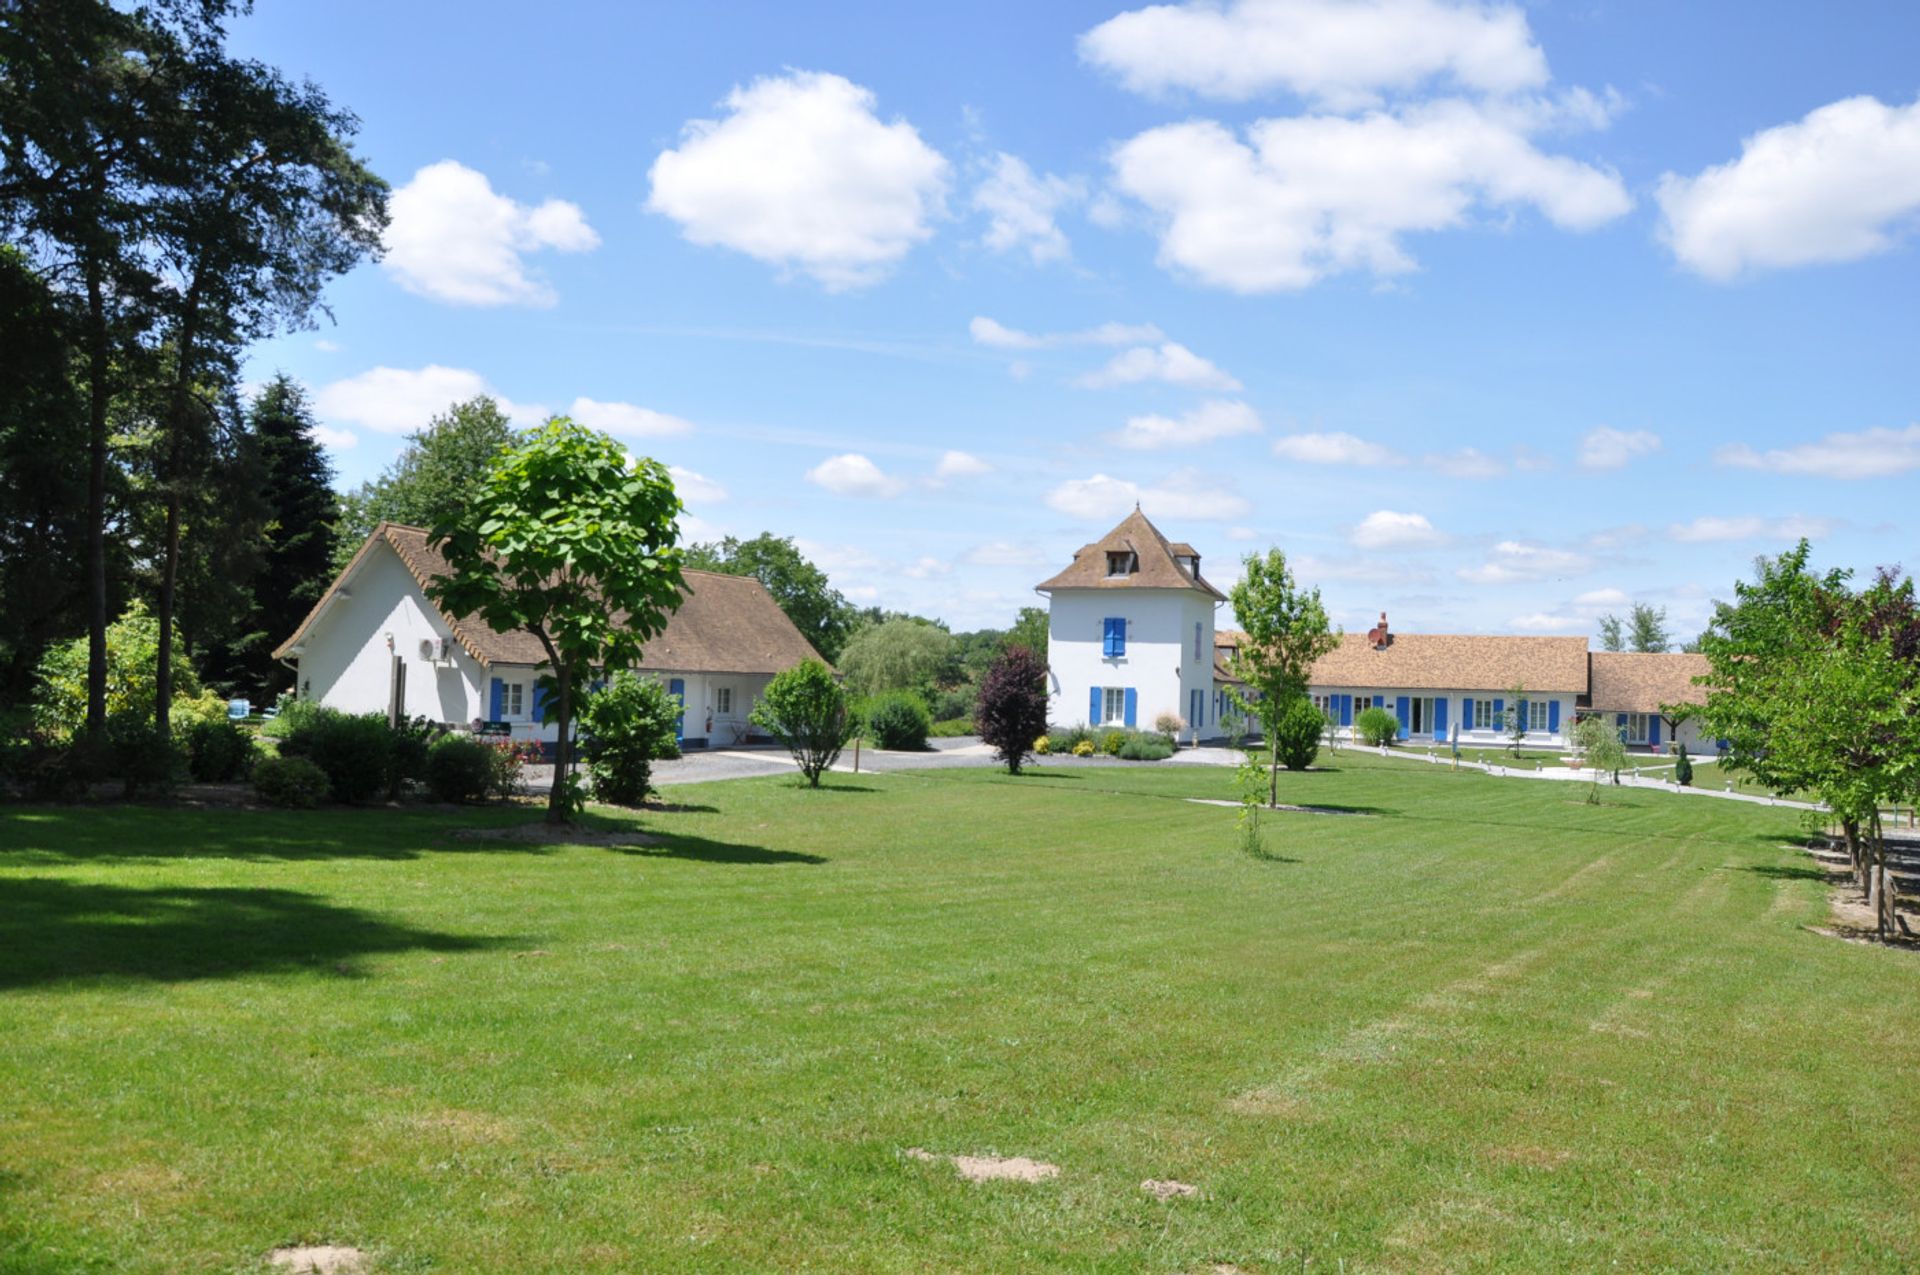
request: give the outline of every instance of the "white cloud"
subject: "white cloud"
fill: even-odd
[[[1860,479],[1897,476],[1920,468],[1920,423],[1900,429],[1877,427],[1859,432],[1831,433],[1817,442],[1760,452],[1743,443],[1720,448],[1715,455],[1717,464],[1780,473],[1843,479]]]
[[[1279,458],[1305,464],[1375,467],[1401,465],[1406,459],[1391,449],[1344,432],[1325,432],[1288,435],[1276,440],[1272,451]]]
[[[1576,596],[1573,601],[1576,606],[1590,608],[1623,608],[1631,605],[1632,599],[1625,591],[1610,587],[1584,592]]]
[[[383,267],[408,291],[440,301],[473,306],[521,305],[550,306],[558,299],[550,285],[528,270],[522,254],[544,249],[584,253],[601,243],[578,205],[553,198],[537,206],[523,205],[493,191],[486,175],[449,159],[423,168],[392,194]]]
[[[723,502],[728,499],[728,492],[721,484],[697,472],[678,466],[669,466],[669,474],[683,503],[692,504],[707,504]]]
[[[900,568],[901,574],[909,578],[921,580],[943,577],[951,574],[952,568],[950,564],[929,556],[923,556],[913,563]]]
[[[636,437],[663,437],[684,434],[692,431],[693,425],[684,419],[644,407],[617,401],[600,401],[578,396],[572,403],[569,413],[579,423],[610,433]]]
[[[1121,352],[1099,371],[1082,376],[1076,383],[1084,388],[1106,388],[1155,380],[1202,390],[1232,391],[1241,388],[1240,382],[1211,362],[1178,343],[1168,342],[1155,347],[1142,346]]]
[[[1663,216],[1661,235],[1681,265],[1712,280],[1727,281],[1754,270],[1857,260],[1889,249],[1920,222],[1920,101],[1894,108],[1866,95],[1823,105],[1796,122],[1770,128],[1744,139],[1740,157],[1688,178],[1669,172],[1659,182],[1657,197]]]
[[[1033,544],[1004,541],[994,541],[977,546],[967,553],[966,561],[973,565],[996,567],[1020,567],[1040,565],[1046,561],[1044,556]]]
[[[1068,516],[1090,522],[1117,521],[1137,504],[1154,520],[1229,521],[1243,516],[1251,509],[1247,501],[1229,489],[1223,489],[1217,477],[1189,468],[1172,473],[1161,485],[1147,487],[1099,473],[1085,480],[1071,480],[1054,487],[1045,498],[1049,507]]]
[[[1348,540],[1357,547],[1375,550],[1384,549],[1430,547],[1444,542],[1444,536],[1435,529],[1427,517],[1417,513],[1382,510],[1370,514],[1351,530]]]
[[[1589,622],[1586,618],[1555,613],[1536,612],[1513,617],[1509,622],[1509,627],[1525,632],[1533,632],[1557,634],[1586,632]]]
[[[349,422],[381,433],[403,433],[426,428],[431,418],[458,403],[483,395],[493,398],[518,425],[538,424],[548,413],[543,405],[515,403],[494,391],[484,377],[472,370],[431,364],[419,369],[402,369],[380,366],[322,387],[315,396],[315,413],[326,420]]]
[[[326,338],[316,338],[313,343],[314,348],[324,353],[339,353],[343,348],[340,343]]]
[[[1658,435],[1646,430],[1627,431],[1601,426],[1590,431],[1582,438],[1578,458],[1579,466],[1591,470],[1610,470],[1622,468],[1636,458],[1659,451],[1663,445]]]
[[[1164,334],[1153,324],[1126,324],[1110,322],[1089,329],[1050,333],[1031,333],[1008,327],[988,317],[976,316],[969,323],[969,333],[976,343],[995,348],[1027,350],[1078,345],[1114,346],[1159,341]]]
[[[1309,585],[1325,582],[1336,582],[1404,586],[1423,583],[1431,578],[1431,572],[1426,568],[1403,559],[1384,560],[1362,556],[1329,557],[1302,553],[1291,560],[1297,576]]]
[[[856,453],[849,453],[829,458],[805,474],[807,480],[838,495],[881,498],[897,497],[906,487],[903,482],[886,474],[866,456]]]
[[[1423,0],[1234,0],[1230,3],[1158,4],[1118,15],[1082,35],[1078,47],[1083,60],[1111,72],[1130,90],[1147,94],[1179,89],[1239,101],[1281,89],[1343,109],[1372,102],[1382,90],[1408,90],[1440,78],[1466,89],[1498,93],[1537,88],[1548,80],[1548,66],[1521,10],[1513,5],[1457,4]]]
[[[1802,538],[1819,539],[1831,534],[1841,525],[1834,519],[1793,515],[1782,517],[1763,517],[1759,516],[1727,517],[1702,516],[1686,523],[1677,523],[1668,527],[1667,534],[1671,540],[1693,543],[1707,543],[1762,539],[1796,541]]]
[[[1254,528],[1242,526],[1235,526],[1227,530],[1226,537],[1230,540],[1237,542],[1250,542],[1259,539],[1258,533]]]
[[[336,429],[317,424],[312,427],[311,432],[314,438],[323,445],[336,450],[344,450],[358,446],[359,438],[353,431]]]
[[[1629,210],[1632,201],[1614,173],[1535,149],[1528,135],[1546,125],[1549,111],[1448,100],[1356,118],[1323,115],[1258,120],[1240,138],[1216,121],[1196,120],[1153,128],[1118,145],[1111,157],[1114,184],[1153,211],[1159,229],[1159,264],[1212,285],[1247,294],[1304,289],[1331,275],[1360,269],[1384,278],[1417,268],[1400,239],[1408,233],[1462,227],[1477,209],[1532,205],[1563,230],[1590,230]]]
[[[1498,459],[1471,447],[1466,447],[1450,453],[1427,455],[1422,463],[1445,476],[1467,479],[1484,479],[1496,477],[1506,472],[1506,465]]]
[[[1591,569],[1592,561],[1583,555],[1528,542],[1504,541],[1495,545],[1488,561],[1479,566],[1459,569],[1456,574],[1460,579],[1479,584],[1506,584],[1579,574]]]
[[[797,71],[735,88],[725,100],[726,119],[689,121],[680,147],[663,151],[651,166],[648,208],[678,221],[686,238],[697,244],[731,248],[768,263],[808,274],[832,291],[878,282],[917,244],[932,236],[932,220],[942,213],[949,164],[903,119],[886,124],[874,112],[874,93],[837,75]]]
[[[947,450],[941,457],[935,468],[933,477],[937,483],[984,475],[993,471],[993,465],[969,453],[956,450]]]
[[[1263,429],[1258,413],[1242,401],[1210,400],[1176,418],[1154,414],[1133,416],[1111,440],[1118,446],[1133,450],[1156,450],[1197,445],[1228,437],[1259,433]]]
[[[972,207],[989,215],[989,227],[984,242],[993,251],[1025,250],[1036,265],[1070,257],[1070,245],[1054,219],[1061,209],[1086,197],[1083,183],[1053,175],[1037,176],[1023,160],[1004,152],[997,155],[987,178],[974,191]]]

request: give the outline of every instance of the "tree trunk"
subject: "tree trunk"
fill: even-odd
[[[1270,806],[1277,806],[1277,791],[1279,764],[1277,749],[1270,740],[1276,735],[1273,731],[1269,730],[1270,742]]]
[[[87,586],[88,654],[86,730],[89,738],[98,743],[105,737],[107,673],[107,582],[105,540],[108,443],[107,433],[109,357],[103,281],[99,261],[90,258],[87,267],[89,413],[87,519]]]
[[[162,484],[166,505],[164,556],[159,603],[159,627],[156,666],[155,730],[161,739],[169,737],[173,676],[172,644],[179,561],[181,486],[192,395],[192,382],[202,288],[197,274],[184,297],[184,313],[175,352],[175,380],[171,398],[167,444],[162,450]]]
[[[155,733],[162,742],[170,737],[170,707],[173,694],[172,643],[176,599],[180,536],[180,498],[177,488],[170,486],[167,492],[164,543],[164,560],[159,602],[155,689]]]
[[[558,732],[555,748],[555,761],[546,820],[549,824],[564,824],[570,822],[567,798],[567,784],[572,758],[570,734],[572,706],[570,668],[555,664],[558,702],[557,722]]]
[[[1850,871],[1858,888],[1864,891],[1868,888],[1867,873],[1860,842],[1860,829],[1858,821],[1850,818],[1842,818],[1841,825]]]

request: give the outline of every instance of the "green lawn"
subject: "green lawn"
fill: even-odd
[[[275,1245],[320,1240],[374,1249],[382,1272],[889,1271],[1256,1272],[1509,1269],[1911,1271],[1920,1256],[1920,958],[1809,935],[1825,904],[1788,811],[1624,789],[1586,807],[1579,788],[1388,762],[1343,749],[1330,772],[1283,776],[1284,800],[1347,807],[1370,817],[1270,815],[1273,861],[1235,852],[1235,811],[1180,799],[1229,794],[1231,772],[1191,766],[838,777],[818,793],[781,778],[672,790],[682,809],[645,817],[651,851],[456,841],[448,833],[513,813],[7,809],[0,823],[0,1273],[253,1271]],[[1029,1156],[1061,1166],[1051,1182],[970,1184],[905,1150]],[[1147,1177],[1198,1184],[1203,1197],[1159,1202],[1139,1190]]]

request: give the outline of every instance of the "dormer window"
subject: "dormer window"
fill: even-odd
[[[1182,555],[1177,558],[1178,566],[1191,578],[1198,578],[1199,572],[1199,556]]]
[[[1107,577],[1123,577],[1136,573],[1138,569],[1138,559],[1136,554],[1131,551],[1108,551],[1107,556]]]

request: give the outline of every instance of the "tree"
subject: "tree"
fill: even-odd
[[[526,631],[538,641],[549,662],[539,684],[545,692],[543,721],[557,727],[555,764],[547,816],[549,823],[567,823],[579,805],[572,752],[576,688],[594,667],[612,673],[637,663],[643,644],[661,632],[684,594],[676,521],[682,509],[665,466],[650,458],[633,458],[615,439],[558,416],[499,459],[476,487],[465,516],[435,524],[430,538],[448,560],[452,573],[428,585],[430,596],[454,615],[476,614],[498,631]]]
[[[158,621],[142,602],[136,601],[108,629],[108,710],[109,718],[145,729],[154,716],[156,654],[159,643]],[[85,729],[88,709],[88,641],[83,637],[48,646],[36,670],[35,720],[39,728],[56,737],[65,738]],[[200,689],[189,670],[184,670],[175,691],[184,695],[196,695]]]
[[[680,756],[675,725],[684,708],[658,678],[621,669],[605,685],[587,695],[581,710],[582,749],[597,798],[604,802],[639,807],[651,791],[651,769],[654,762]]]
[[[1306,697],[1295,697],[1271,734],[1271,742],[1276,758],[1290,771],[1305,771],[1317,756],[1322,737],[1327,725],[1327,716]]]
[[[257,393],[247,413],[260,470],[260,490],[267,514],[262,565],[252,591],[254,605],[243,647],[237,654],[248,678],[247,690],[265,701],[287,678],[271,658],[271,651],[293,631],[327,589],[333,570],[338,502],[332,487],[333,469],[314,433],[315,422],[301,384],[279,373]]]
[[[429,528],[461,517],[498,457],[522,440],[496,401],[484,395],[454,405],[430,419],[425,428],[408,435],[403,450],[379,476],[342,497],[332,564],[336,571],[346,565],[381,520]]]
[[[1634,603],[1627,624],[1627,643],[1631,650],[1638,653],[1664,653],[1672,647],[1673,641],[1667,625],[1667,612],[1665,608],[1655,608],[1649,604]]]
[[[1013,625],[1007,632],[1004,641],[1004,647],[1022,646],[1044,660],[1047,655],[1050,637],[1050,617],[1047,609],[1036,607],[1021,607]]]
[[[1622,652],[1625,648],[1622,620],[1613,614],[1607,614],[1599,620],[1599,633],[1602,649],[1607,652]]]
[[[1269,802],[1278,805],[1279,754],[1270,747],[1293,701],[1306,696],[1312,664],[1338,647],[1341,635],[1331,627],[1317,588],[1308,591],[1298,586],[1281,550],[1273,547],[1265,555],[1251,554],[1244,559],[1245,575],[1230,591],[1235,618],[1247,637],[1231,658],[1229,670],[1237,681],[1228,686],[1228,693],[1245,712],[1259,717],[1270,745]]]
[[[821,774],[834,764],[855,726],[845,691],[824,663],[808,659],[774,676],[750,715],[751,720],[788,748],[810,787],[819,788]]]
[[[951,634],[929,622],[917,619],[895,619],[860,630],[847,643],[838,662],[850,688],[858,695],[869,696],[892,690],[928,691],[949,667],[953,645]]]
[[[1598,786],[1602,773],[1616,773],[1626,764],[1626,751],[1617,729],[1600,716],[1591,714],[1577,719],[1572,730],[1572,742],[1584,765],[1592,769],[1595,775],[1587,797],[1588,804],[1598,804]]]
[[[792,540],[765,532],[747,541],[728,536],[719,541],[695,544],[687,550],[687,567],[756,578],[793,623],[827,662],[837,663],[853,625],[853,611],[842,594],[830,585],[827,575],[800,552]]]
[[[1008,645],[981,680],[975,711],[975,723],[982,740],[992,748],[1011,774],[1020,774],[1021,766],[1047,728],[1047,667],[1045,661],[1024,645]]]
[[[1527,693],[1524,684],[1517,683],[1507,691],[1506,721],[1502,724],[1509,741],[1509,749],[1515,756],[1519,756],[1528,728],[1528,706],[1525,698]]]

